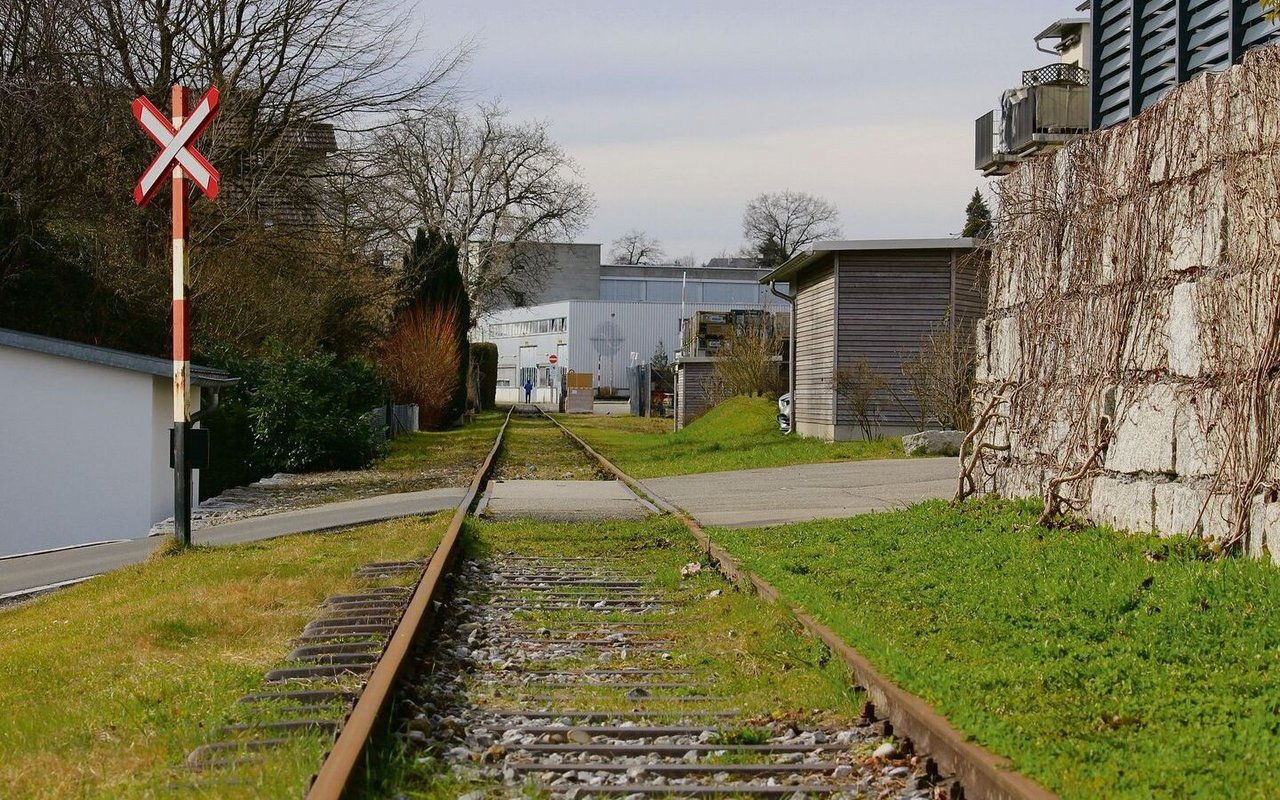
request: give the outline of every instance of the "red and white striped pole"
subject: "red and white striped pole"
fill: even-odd
[[[172,209],[173,299],[172,304],[173,326],[173,440],[175,517],[174,534],[179,544],[186,546],[191,542],[191,471],[187,465],[186,440],[190,422],[190,384],[189,325],[187,301],[187,286],[188,276],[185,250],[188,218],[187,205],[187,184],[183,168],[175,164],[172,175]],[[172,126],[176,130],[181,130],[187,113],[187,88],[174,85],[171,97]]]

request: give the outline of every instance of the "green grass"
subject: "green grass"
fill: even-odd
[[[17,798],[70,797],[132,798],[162,795],[224,797],[300,797],[326,746],[319,737],[299,738],[296,745],[273,753],[264,764],[198,776],[182,766],[189,751],[217,739],[220,726],[245,719],[238,697],[262,689],[265,671],[283,662],[289,644],[327,596],[370,584],[353,578],[352,569],[367,562],[420,557],[433,550],[448,519],[398,521],[340,533],[295,536],[259,543],[166,554],[5,611],[0,616],[0,795]]]
[[[388,454],[374,468],[383,473],[414,472],[448,472],[466,476],[465,485],[491,448],[505,417],[505,412],[485,412],[478,415],[474,422],[463,427],[439,432],[416,432],[403,434],[391,440]]]
[[[640,420],[628,417],[560,416],[560,420],[624,471],[637,478],[641,478],[817,463],[903,457],[900,439],[830,443],[816,439],[782,434],[776,424],[776,402],[766,398],[735,397],[721,404],[680,432],[670,432],[671,422],[664,420]]]
[[[596,480],[602,477],[596,462],[584,453],[582,449],[559,429],[541,417],[513,416],[508,428],[495,478],[501,480]]]
[[[714,530],[711,535],[790,599],[814,613],[903,687],[920,695],[974,739],[1013,760],[1017,768],[1067,798],[1275,797],[1280,794],[1280,618],[1273,605],[1280,592],[1280,570],[1251,560],[1207,560],[1192,542],[1125,535],[1104,529],[1048,530],[1035,527],[1035,505],[988,501],[955,509],[933,502],[900,512],[758,530]]]
[[[483,557],[497,554],[599,556],[614,558],[609,567],[619,572],[648,578],[654,590],[677,600],[672,617],[662,613],[644,617],[573,610],[522,614],[523,618],[556,630],[559,623],[577,620],[655,620],[669,623],[660,634],[676,639],[668,649],[671,660],[662,659],[659,653],[631,653],[626,666],[643,669],[676,668],[692,670],[690,678],[715,682],[714,694],[732,697],[725,705],[740,712],[740,717],[725,718],[719,740],[727,742],[759,742],[765,723],[774,718],[801,724],[848,724],[859,715],[863,699],[845,667],[821,642],[806,635],[789,612],[754,595],[738,592],[709,567],[689,579],[680,578],[680,567],[702,557],[683,524],[662,516],[644,522],[608,522],[568,525],[526,522],[504,523],[468,522],[465,543],[470,555]],[[389,754],[381,768],[390,779],[372,787],[371,796],[395,796],[400,793],[417,800],[454,798],[475,787],[460,781],[438,762],[417,763],[414,753],[399,757]],[[573,689],[556,691],[551,706],[625,711],[635,706],[615,688],[601,687],[591,690]],[[648,702],[645,709],[671,712],[676,720],[688,704]],[[509,693],[485,698],[490,707],[512,705]],[[557,668],[597,664],[592,655],[585,662],[557,661]],[[473,686],[474,698],[487,691]]]

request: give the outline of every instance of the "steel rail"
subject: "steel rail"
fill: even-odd
[[[876,712],[891,722],[895,734],[910,739],[918,750],[933,760],[946,774],[953,775],[963,788],[964,797],[980,800],[1057,800],[1057,795],[1023,775],[1012,770],[1008,760],[971,741],[923,699],[899,687],[877,669],[859,652],[845,642],[829,627],[798,606],[789,602],[768,582],[743,567],[733,555],[713,542],[698,522],[619,468],[556,419],[543,412],[545,416],[607,471],[664,510],[682,521],[722,574],[737,586],[753,590],[767,600],[780,603],[789,609],[800,624],[820,639],[848,665]]]
[[[337,800],[345,795],[361,774],[368,745],[380,720],[384,719],[397,681],[404,669],[413,643],[434,617],[433,601],[437,599],[459,551],[457,545],[464,522],[491,473],[513,412],[514,405],[504,420],[494,444],[472,481],[466,495],[456,508],[447,531],[415,587],[408,605],[389,638],[386,646],[307,793],[308,800]]]

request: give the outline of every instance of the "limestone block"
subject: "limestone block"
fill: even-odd
[[[996,381],[1007,379],[1015,374],[1021,354],[1020,337],[1016,317],[1010,316],[992,322],[990,330],[989,359],[988,367],[990,379]]]
[[[1125,343],[1122,363],[1126,370],[1146,372],[1162,372],[1167,368],[1168,358],[1166,327],[1170,311],[1170,294],[1164,291],[1140,292],[1137,297],[1140,310],[1131,316]],[[1107,349],[1104,344],[1098,351],[1105,353]]]
[[[1174,469],[1174,424],[1177,405],[1172,387],[1166,384],[1155,384],[1148,386],[1124,389],[1117,396],[1117,416],[1111,421],[1114,435],[1106,456],[1106,469],[1121,473],[1172,473]]]
[[[1252,364],[1270,333],[1272,316],[1280,299],[1279,271],[1250,270],[1220,279],[1212,278],[1200,281],[1198,304],[1200,317],[1203,321],[1201,340],[1204,354],[1201,374],[1214,374],[1239,370]]]
[[[931,430],[903,436],[902,442],[905,453],[910,456],[919,455],[933,455],[958,456],[966,433],[958,430]]]
[[[1193,388],[1179,393],[1174,425],[1175,447],[1175,459],[1174,470],[1181,478],[1211,477],[1218,473],[1228,446],[1228,436],[1220,416],[1223,397],[1219,392],[1206,388]]]
[[[1175,375],[1192,378],[1200,377],[1204,357],[1199,320],[1198,289],[1195,283],[1180,283],[1173,288],[1166,327],[1166,336],[1168,352],[1168,370]]]
[[[1209,147],[1214,129],[1209,105],[1214,92],[1212,76],[1202,74],[1175,89],[1128,126],[1134,135],[1140,162],[1143,167],[1142,177],[1150,184],[1182,180],[1204,169],[1209,160]],[[1129,188],[1140,190],[1140,186],[1134,185]]]
[[[1154,486],[1154,530],[1161,535],[1195,535],[1204,538],[1223,539],[1230,531],[1230,499],[1222,495],[1210,495],[1208,488],[1200,488],[1178,483],[1167,483]]]
[[[1226,181],[1231,188],[1226,197],[1229,240],[1227,255],[1230,264],[1235,270],[1249,269],[1257,266],[1270,267],[1274,264],[1275,251],[1280,248],[1280,157],[1273,149],[1256,156],[1231,159],[1226,166]],[[1273,115],[1280,114],[1280,110],[1273,109],[1268,112]],[[1272,142],[1280,142],[1279,136]]]
[[[1044,481],[1044,473],[1040,467],[1030,464],[1024,464],[1018,463],[1005,468],[998,473],[997,490],[1001,496],[1020,499],[1037,498],[1042,496]]]
[[[1152,532],[1153,526],[1153,484],[1145,480],[1124,480],[1103,476],[1095,480],[1090,494],[1089,515],[1094,523],[1110,525],[1118,529],[1142,533]]]
[[[1267,502],[1262,498],[1256,498],[1251,509],[1249,547],[1249,554],[1257,558],[1267,554],[1275,564],[1280,564],[1280,502]]]
[[[1157,235],[1168,241],[1169,254],[1167,268],[1174,272],[1183,272],[1198,268],[1213,268],[1219,264],[1224,247],[1224,225],[1227,218],[1227,195],[1226,178],[1222,170],[1215,170],[1194,184],[1178,184],[1163,195],[1168,203],[1156,226]]]

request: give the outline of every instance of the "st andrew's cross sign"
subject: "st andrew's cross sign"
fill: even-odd
[[[174,534],[179,543],[189,545],[192,497],[191,464],[187,442],[192,423],[199,420],[190,409],[189,318],[186,298],[188,275],[186,259],[188,180],[194,183],[211,201],[218,197],[220,174],[195,147],[195,142],[213,121],[219,110],[219,91],[211,87],[189,112],[186,87],[174,86],[171,95],[171,114],[168,119],[145,97],[138,97],[132,104],[133,115],[142,129],[160,147],[160,151],[142,175],[134,189],[134,199],[140,205],[146,205],[158,194],[168,178],[172,178],[173,324],[173,364],[174,416],[172,456],[174,471]]]
[[[210,88],[189,115],[178,124],[183,115],[176,110],[174,125],[145,97],[135,99],[132,105],[133,113],[140,126],[160,147],[161,151],[141,177],[134,189],[134,200],[141,205],[149,203],[164,183],[164,179],[178,166],[212,201],[218,197],[220,174],[194,146],[194,142],[207,128],[218,113],[220,96],[217,88]]]

